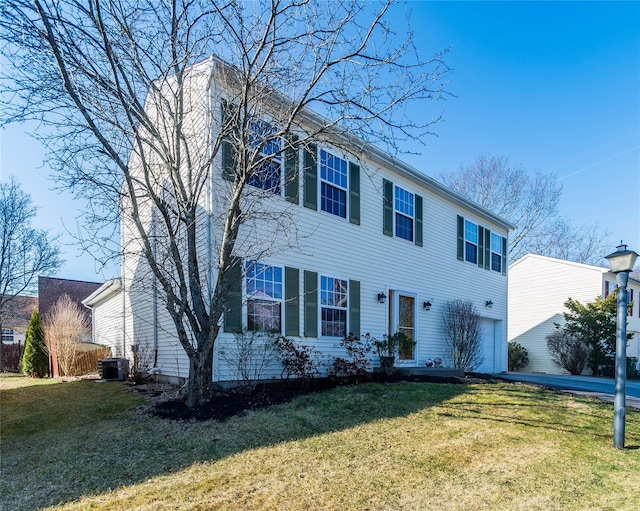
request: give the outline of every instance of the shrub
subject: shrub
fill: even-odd
[[[358,337],[350,333],[342,338],[338,346],[344,349],[346,353],[346,357],[336,357],[333,361],[331,369],[329,371],[329,376],[348,378],[360,378],[368,376],[371,363],[369,355],[372,349],[371,336]]]
[[[582,374],[588,359],[590,350],[588,345],[576,336],[564,329],[559,328],[547,336],[547,346],[553,362],[573,375],[578,375]]]
[[[520,344],[516,342],[508,342],[508,367],[509,371],[516,371],[523,368],[527,366],[529,362],[528,353],[525,347]]]
[[[259,380],[261,380],[265,370],[271,365],[277,355],[273,333],[258,331],[254,329],[245,329],[234,334],[236,341],[219,352],[220,358],[235,370],[235,374],[239,377],[242,386],[247,389],[253,389]]]
[[[304,381],[308,381],[319,376],[318,361],[321,353],[309,346],[301,342],[283,336],[279,336],[274,341],[274,346],[281,359],[283,370],[281,376],[287,378],[294,377]]]
[[[138,343],[131,345],[132,356],[133,360],[129,372],[129,376],[130,380],[137,384],[140,384],[146,381],[149,376],[148,371],[154,364],[154,355],[148,344],[146,342],[142,343]]]
[[[481,365],[484,359],[482,341],[480,319],[473,304],[469,301],[459,300],[446,302],[443,313],[443,318],[445,341],[445,356],[455,369],[461,369],[468,372],[472,371]]]
[[[20,363],[20,369],[22,373],[29,376],[41,378],[48,374],[48,353],[46,348],[44,327],[40,316],[36,308],[34,309],[27,328],[25,340],[25,346]]]
[[[76,359],[78,352],[78,345],[82,340],[82,336],[88,333],[89,329],[87,318],[84,311],[64,293],[54,305],[46,317],[47,329],[46,337],[49,353],[55,353],[60,376],[67,376],[79,374],[74,371],[76,364]]]
[[[568,312],[563,313],[566,322],[562,330],[576,339],[580,339],[588,351],[587,365],[591,369],[593,374],[598,374],[603,367],[613,367],[615,363],[616,337],[617,293],[612,293],[605,298],[599,297],[594,301],[583,304],[570,298],[565,303]]]

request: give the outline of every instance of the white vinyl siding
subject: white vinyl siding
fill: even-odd
[[[530,362],[524,371],[560,374],[565,372],[551,361],[546,344],[546,336],[555,330],[555,323],[564,324],[563,314],[566,310],[564,304],[569,297],[584,303],[593,301],[598,297],[613,292],[615,277],[604,268],[582,264],[529,254],[512,264],[509,269],[509,312],[508,329],[509,341],[516,341],[527,349]],[[628,318],[627,330],[632,336],[627,348],[627,356],[639,357],[638,338],[640,334],[640,318],[636,316]],[[629,285],[637,296],[640,283],[630,279]]]
[[[268,265],[295,268],[300,272],[300,292],[299,325],[305,325],[303,272],[315,272],[318,276],[318,337],[299,338],[320,352],[321,360],[327,360],[331,356],[344,356],[336,346],[336,336],[322,336],[320,286],[322,276],[330,276],[346,282],[358,281],[360,289],[360,331],[380,338],[390,330],[388,305],[377,302],[378,293],[396,289],[415,290],[415,329],[417,343],[414,360],[405,363],[424,367],[425,360],[443,356],[441,315],[447,301],[461,298],[472,302],[484,320],[495,322],[498,332],[491,372],[506,371],[507,278],[495,271],[479,271],[477,265],[459,263],[456,257],[458,214],[502,237],[508,236],[506,224],[499,222],[490,214],[443,191],[422,174],[389,160],[375,159],[370,153],[344,154],[343,162],[357,161],[360,166],[359,225],[346,221],[344,216],[322,213],[320,201],[321,183],[325,181],[343,192],[349,189],[349,170],[347,165],[347,180],[326,174],[326,181],[321,176],[319,147],[318,151],[317,210],[285,201],[268,199],[262,203],[271,217],[285,219],[292,230],[281,229],[282,224],[262,218],[247,222],[240,230],[236,254],[250,260],[258,260],[246,254],[268,253]],[[157,363],[162,375],[184,380],[188,374],[188,359],[178,340],[159,289],[154,302],[149,269],[143,259],[132,253],[125,258],[123,274],[126,305],[124,343],[128,346],[135,340],[153,346],[154,337],[158,341]],[[425,245],[402,243],[395,236],[384,236],[382,208],[383,199],[382,184],[385,179],[421,198]],[[199,237],[203,269],[215,266],[216,252],[208,253],[208,247],[220,246],[220,234],[214,221],[210,232],[206,231],[208,211],[217,219],[217,205],[222,203],[230,184],[221,177],[221,161],[215,160],[209,196],[202,196]],[[232,372],[218,352],[236,341],[232,333],[221,333],[217,341],[214,356],[214,373],[219,380],[231,379]],[[196,108],[197,121],[192,119],[196,136],[210,136],[215,126],[202,127],[200,123],[207,119],[220,117],[219,112],[209,116],[206,111]],[[135,231],[131,227],[122,229],[126,248]],[[344,153],[323,142],[325,152],[336,155]],[[220,96],[213,89],[208,103],[218,105]],[[263,377],[280,377],[280,368],[274,368]],[[201,278],[214,282],[217,276],[214,270]],[[347,331],[349,327],[348,299],[346,306],[340,301],[339,310],[347,310]],[[433,304],[430,311],[424,310],[421,305],[427,299]],[[300,198],[304,197],[305,181],[300,179]],[[350,195],[345,196],[345,215],[348,215]],[[488,299],[494,302],[493,308],[487,309],[484,304]],[[303,148],[301,148],[299,171],[303,166]],[[457,276],[455,286],[451,280],[452,274]],[[302,139],[305,133],[295,133]],[[414,239],[417,231],[414,220]]]

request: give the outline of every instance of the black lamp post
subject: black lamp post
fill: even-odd
[[[614,418],[614,448],[624,449],[626,402],[626,333],[627,311],[627,286],[629,273],[633,268],[638,254],[631,250],[627,250],[627,246],[621,243],[616,251],[606,257],[617,280],[617,315],[616,338],[615,377]]]

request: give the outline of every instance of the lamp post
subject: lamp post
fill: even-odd
[[[617,284],[617,315],[616,338],[615,379],[614,414],[614,448],[624,449],[625,423],[626,377],[626,333],[627,311],[627,286],[629,273],[633,268],[638,254],[631,250],[627,250],[627,246],[621,243],[616,251],[606,257],[610,264],[612,273],[616,274]]]

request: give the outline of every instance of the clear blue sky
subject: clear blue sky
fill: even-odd
[[[609,239],[612,252],[621,239],[640,253],[640,2],[410,2],[417,48],[424,59],[440,48],[452,47],[445,60],[450,67],[448,90],[457,96],[442,103],[416,105],[411,114],[431,116],[443,110],[444,121],[434,128],[438,136],[426,139],[426,146],[408,148],[422,152],[422,156],[404,156],[404,160],[432,177],[474,161],[482,152],[508,156],[511,162],[546,173],[557,173],[563,188],[560,211],[577,226],[596,223],[613,233]],[[68,194],[52,192],[42,148],[24,133],[25,126],[13,126],[1,131],[1,176],[16,175],[39,208],[37,225],[63,235],[63,242],[72,242],[65,230],[75,231],[79,207]],[[117,266],[98,274],[90,257],[77,258],[78,249],[64,245],[66,264],[58,276],[65,278],[100,281],[118,275]]]

